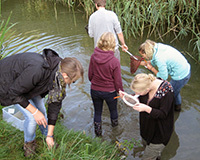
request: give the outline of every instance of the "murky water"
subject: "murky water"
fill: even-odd
[[[90,83],[87,77],[87,73],[90,57],[93,52],[93,40],[88,37],[84,28],[86,21],[84,16],[84,12],[79,11],[69,12],[68,8],[60,5],[48,2],[48,3],[43,0],[33,1],[35,0],[7,0],[2,2],[2,17],[6,19],[12,10],[11,23],[17,23],[13,29],[15,33],[9,50],[14,50],[14,52],[23,52],[27,51],[40,52],[45,48],[51,48],[57,51],[61,57],[69,56],[73,56],[79,59],[84,67],[85,71],[85,83],[81,85],[76,84],[72,85],[70,89],[67,89],[67,98],[64,100],[62,110],[65,116],[63,123],[67,128],[76,130],[77,131],[84,131],[94,137],[93,122],[93,107],[90,95]],[[192,66],[192,76],[188,84],[181,91],[183,100],[182,105],[182,111],[179,113],[175,113],[175,130],[168,145],[165,149],[162,156],[164,160],[172,159],[177,160],[195,160],[199,159],[200,151],[200,82],[200,66],[195,63],[196,62],[186,55],[188,60]],[[116,140],[121,141],[135,139],[140,141],[138,117],[138,113],[130,108],[126,107],[123,102],[119,101],[118,109],[119,113],[119,126],[114,129],[111,127],[109,113],[107,106],[105,104],[102,118],[103,122],[103,140],[114,141]],[[129,71],[129,56],[125,53],[121,53],[121,65],[124,90],[130,93],[129,85],[134,75],[131,75]],[[125,41],[129,47],[129,51],[133,54],[137,54],[138,47],[145,39],[136,39],[130,38]],[[135,148],[135,151],[130,151],[127,159],[140,159],[140,149]],[[177,49],[182,50],[187,49],[187,43],[183,41],[174,45]],[[136,73],[144,72],[149,73],[141,65]]]

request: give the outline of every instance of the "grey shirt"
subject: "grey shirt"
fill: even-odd
[[[106,10],[105,8],[100,8],[100,9],[96,11],[90,16],[89,20],[89,24],[88,28],[89,36],[93,38],[94,38],[94,49],[97,45],[97,43],[102,34],[106,32],[110,32],[114,33],[116,41],[116,46],[118,49],[118,41],[117,34],[122,32],[121,26],[117,16],[113,11]]]

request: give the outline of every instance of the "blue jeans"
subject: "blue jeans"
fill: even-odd
[[[174,94],[176,102],[176,105],[181,105],[181,97],[180,92],[181,88],[183,88],[188,82],[191,76],[191,71],[186,77],[180,80],[173,80],[172,78],[170,82],[174,90]]]
[[[117,99],[114,99],[115,96],[117,96],[117,92],[116,91],[114,92],[107,92],[92,90],[91,88],[91,95],[94,107],[94,122],[101,122],[101,117],[103,108],[103,104],[104,100],[105,100],[108,106],[110,113],[110,118],[113,119],[118,119],[117,103]]]
[[[18,104],[15,104],[15,105],[20,111],[21,112],[22,112],[25,118],[24,125],[24,141],[26,142],[30,142],[34,140],[36,135],[36,130],[37,124],[33,116],[29,111],[22,107]],[[40,111],[43,113],[46,118],[47,121],[46,107],[45,109],[45,107],[43,99],[42,100],[41,96],[37,96],[28,101]],[[48,127],[44,128],[43,125],[39,125],[39,127],[41,131],[42,134],[46,136],[48,131]]]

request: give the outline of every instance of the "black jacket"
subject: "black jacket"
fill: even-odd
[[[162,144],[166,145],[169,141],[173,131],[174,125],[174,108],[175,102],[174,95],[172,87],[170,83],[166,81],[164,81],[160,86],[157,91],[155,95],[149,103],[148,105],[153,109],[149,115],[147,112],[140,112],[140,133],[142,137],[147,143],[149,145],[150,143],[157,144]],[[142,96],[139,97],[140,102],[146,104],[147,104],[148,98],[149,94]]]
[[[0,105],[7,106],[13,104],[19,104],[25,108],[30,104],[28,100],[36,96],[41,95],[43,98],[52,88],[53,84],[53,80],[55,76],[55,72],[57,71],[59,62],[62,61],[58,54],[54,51],[50,49],[44,49],[42,55],[37,53],[29,52],[16,54],[5,58],[0,61]],[[48,107],[48,124],[55,124],[59,111],[61,107],[61,103],[51,104]]]

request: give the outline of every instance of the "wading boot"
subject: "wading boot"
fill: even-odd
[[[161,156],[159,156],[155,159],[157,160],[161,160]]]
[[[98,137],[102,136],[102,126],[101,122],[94,122],[94,127],[96,136]]]
[[[181,104],[179,105],[175,105],[175,109],[174,107],[175,111],[176,111],[180,112],[181,110]]]
[[[34,140],[30,142],[25,142],[24,145],[23,150],[24,148],[24,156],[27,157],[31,157],[35,154],[36,144],[36,140]]]
[[[118,126],[118,119],[111,119],[111,123],[112,127],[114,127]]]

